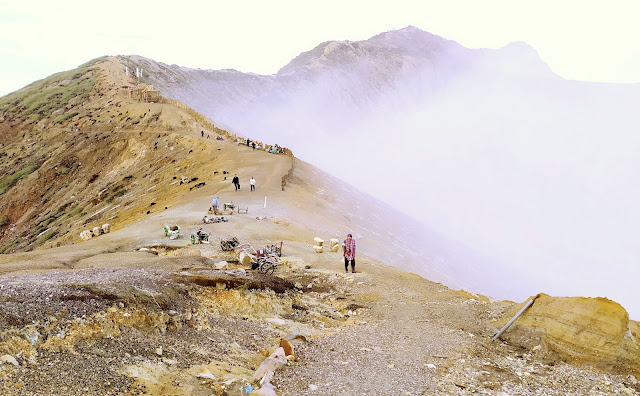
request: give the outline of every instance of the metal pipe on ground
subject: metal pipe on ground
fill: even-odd
[[[492,341],[494,341],[510,327],[515,321],[519,317],[531,306],[540,295],[541,294],[538,294],[532,298],[525,303],[525,304],[504,327],[492,338]]]

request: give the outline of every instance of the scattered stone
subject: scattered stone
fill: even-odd
[[[285,320],[280,318],[277,318],[273,317],[275,318],[270,318],[264,319],[267,321],[271,323],[279,325],[283,325],[287,323],[286,322]]]
[[[274,386],[269,383],[265,383],[261,388],[256,391],[251,393],[251,395],[262,396],[277,396],[277,394],[275,391]]]
[[[39,342],[41,335],[35,328],[27,328],[23,333],[23,334],[28,341],[33,345],[35,345]]]
[[[161,347],[157,347],[159,348],[156,348],[155,352],[158,356],[162,356],[163,352],[163,348]]]
[[[214,380],[216,380],[216,378],[206,367],[202,369],[199,374],[196,375],[197,378],[204,378]]]
[[[269,382],[269,380],[273,374],[273,372],[282,366],[286,364],[286,357],[283,347],[278,347],[275,352],[265,359],[255,372],[253,376],[253,380],[260,380],[262,384],[262,382]]]
[[[221,261],[214,264],[214,268],[218,270],[223,270],[227,268],[228,268],[228,263],[225,261]]]
[[[16,366],[19,366],[19,364],[16,359],[12,356],[7,354],[0,357],[0,361],[8,364],[12,364]]]
[[[292,356],[294,355],[294,351],[293,347],[290,342],[286,339],[282,338],[284,339],[281,339],[279,346],[283,348],[284,351],[286,356]]]
[[[242,268],[238,268],[227,271],[224,272],[227,274],[237,276],[245,276],[246,274],[246,270]]]
[[[313,384],[310,384],[309,387],[310,390],[313,391],[317,390],[318,388],[318,386]]]
[[[307,338],[303,335],[298,333],[290,333],[285,336],[285,339],[290,341],[294,340],[298,340],[302,341],[307,342]]]
[[[170,316],[177,316],[178,314],[178,312],[174,310],[169,310],[168,313]]]
[[[176,365],[178,363],[177,360],[173,359],[171,359],[163,357],[162,360],[165,363],[171,365]]]

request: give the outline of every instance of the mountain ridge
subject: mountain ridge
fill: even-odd
[[[468,49],[411,28],[376,36],[378,41],[408,36],[420,43],[441,43],[446,50],[433,59],[432,54],[389,56],[391,50],[372,39],[355,42],[327,42],[302,55],[289,67],[293,72],[266,76],[232,73],[171,71],[165,74],[150,62],[150,79],[165,95],[179,99],[242,136],[260,139],[266,136],[287,143],[303,159],[396,206],[446,236],[472,248],[505,272],[516,263],[520,272],[515,281],[506,283],[522,298],[535,293],[527,277],[559,294],[610,295],[632,307],[632,298],[622,290],[634,289],[623,276],[624,288],[604,274],[599,278],[611,280],[594,285],[587,280],[558,283],[543,279],[531,269],[541,264],[545,271],[555,271],[554,262],[571,268],[581,263],[597,270],[615,256],[619,265],[632,268],[633,245],[626,220],[611,228],[609,218],[623,218],[634,211],[632,201],[640,198],[627,169],[635,168],[631,153],[638,143],[629,130],[640,123],[631,104],[640,100],[640,86],[570,81],[555,75],[529,46],[517,43],[498,49]],[[480,292],[507,297],[507,292],[488,287]],[[171,84],[174,75],[190,81],[187,85]],[[569,219],[591,219],[594,223],[588,227]],[[384,188],[380,180],[395,180],[395,188]],[[606,196],[621,196],[617,205]],[[639,308],[629,308],[637,317]],[[628,165],[620,169],[620,158]]]
[[[157,97],[144,76],[140,85],[124,71],[137,66],[130,58],[110,57],[96,61],[95,70],[71,71],[3,99],[0,135],[2,145],[0,213],[8,218],[0,227],[7,254],[0,255],[0,374],[3,394],[174,394],[215,395],[238,394],[253,384],[256,393],[288,395],[365,393],[395,395],[406,389],[423,394],[540,392],[551,394],[560,390],[572,394],[632,392],[640,388],[632,373],[639,374],[638,325],[619,304],[604,299],[540,297],[498,344],[490,338],[520,305],[450,288],[405,271],[409,263],[428,264],[434,277],[448,265],[438,256],[459,248],[434,237],[428,246],[399,207],[386,204],[328,173],[290,156],[253,149],[246,141],[217,127],[179,101],[163,98],[149,104],[145,99]],[[261,273],[242,263],[244,253],[282,241],[282,255],[274,275]],[[349,231],[358,240],[357,273],[344,273],[342,255],[333,248]],[[230,213],[227,205],[222,205],[227,221],[209,224],[204,221],[213,196],[247,211]],[[79,231],[110,222],[112,231],[80,241]],[[234,236],[244,245],[234,252],[224,251],[222,241]],[[164,226],[180,225],[183,237],[162,236]],[[209,233],[208,243],[194,244],[188,240],[200,230]],[[482,268],[469,267],[463,272],[443,275],[480,277]],[[240,176],[243,188],[235,191],[228,178]],[[18,172],[34,157],[38,169]],[[247,190],[246,180],[256,177],[257,191]],[[318,238],[326,240],[321,254],[312,245]],[[273,361],[280,361],[283,369],[266,369]],[[344,381],[344,366],[353,368],[348,380]],[[389,180],[380,180],[391,189],[398,188]],[[582,336],[576,351],[576,328]],[[281,185],[282,175],[290,175],[285,186]]]

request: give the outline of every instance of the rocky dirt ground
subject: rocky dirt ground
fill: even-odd
[[[215,263],[227,256],[214,246],[167,248],[160,246],[148,252],[106,253],[114,256],[109,265],[93,263],[71,269],[5,275],[1,278],[2,292],[0,353],[15,358],[0,365],[0,384],[4,394],[19,395],[50,394],[130,395],[135,394],[240,394],[240,385],[250,382],[254,371],[286,334],[302,334],[307,340],[294,343],[295,360],[276,372],[273,382],[279,395],[342,395],[346,394],[397,395],[481,394],[496,395],[589,395],[634,394],[640,387],[632,376],[606,374],[593,369],[568,365],[539,347],[526,350],[490,340],[495,330],[490,323],[505,311],[506,304],[492,303],[472,294],[456,291],[363,257],[355,274],[342,272],[339,253],[312,254],[305,243],[290,242],[275,278],[244,269],[214,270]],[[197,376],[209,372],[212,378]],[[224,280],[238,279],[234,285]]]
[[[185,168],[207,184],[203,188],[154,195],[154,208],[133,209],[113,226],[113,232],[81,242],[76,229],[67,235],[70,244],[48,243],[31,252],[0,256],[0,393],[10,395],[238,395],[248,382],[259,392],[260,384],[252,379],[257,368],[276,349],[282,338],[292,338],[294,357],[275,373],[271,381],[278,395],[447,395],[470,394],[507,395],[590,395],[635,394],[640,388],[635,377],[566,364],[540,344],[525,350],[491,338],[496,329],[492,322],[514,305],[451,289],[401,270],[411,247],[402,244],[402,224],[384,220],[385,208],[303,163],[296,164],[291,183],[282,192],[280,180],[292,167],[290,158],[251,150],[226,141],[219,143],[200,138],[198,124],[185,120],[191,127],[182,132],[197,145],[214,145],[223,153],[205,169]],[[220,250],[219,239],[231,236],[256,247],[283,240],[283,260],[272,277],[238,264],[238,254]],[[313,237],[342,237],[349,231],[360,234],[357,273],[345,273],[340,252],[314,253]],[[212,196],[249,207],[249,213],[229,215],[229,223],[201,224]],[[210,244],[190,245],[188,235],[200,227],[210,233]],[[161,235],[165,224],[181,224],[183,237],[173,240]],[[244,187],[236,192],[220,171],[238,172]],[[138,192],[154,186],[148,177],[140,177]],[[249,192],[246,183],[252,175],[257,181],[257,192]],[[192,160],[202,164],[209,151],[199,150]],[[180,177],[177,169],[167,168],[165,178]]]

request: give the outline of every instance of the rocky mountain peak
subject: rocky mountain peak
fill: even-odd
[[[447,40],[439,36],[424,31],[412,26],[401,29],[385,32],[374,36],[366,40],[358,41],[330,41],[322,43],[311,50],[301,53],[288,64],[278,71],[278,74],[285,74],[307,69],[312,69],[319,66],[335,66],[347,61],[373,59],[377,62],[385,62],[395,58],[410,57],[421,59],[434,57],[441,53],[464,48],[453,41]]]

